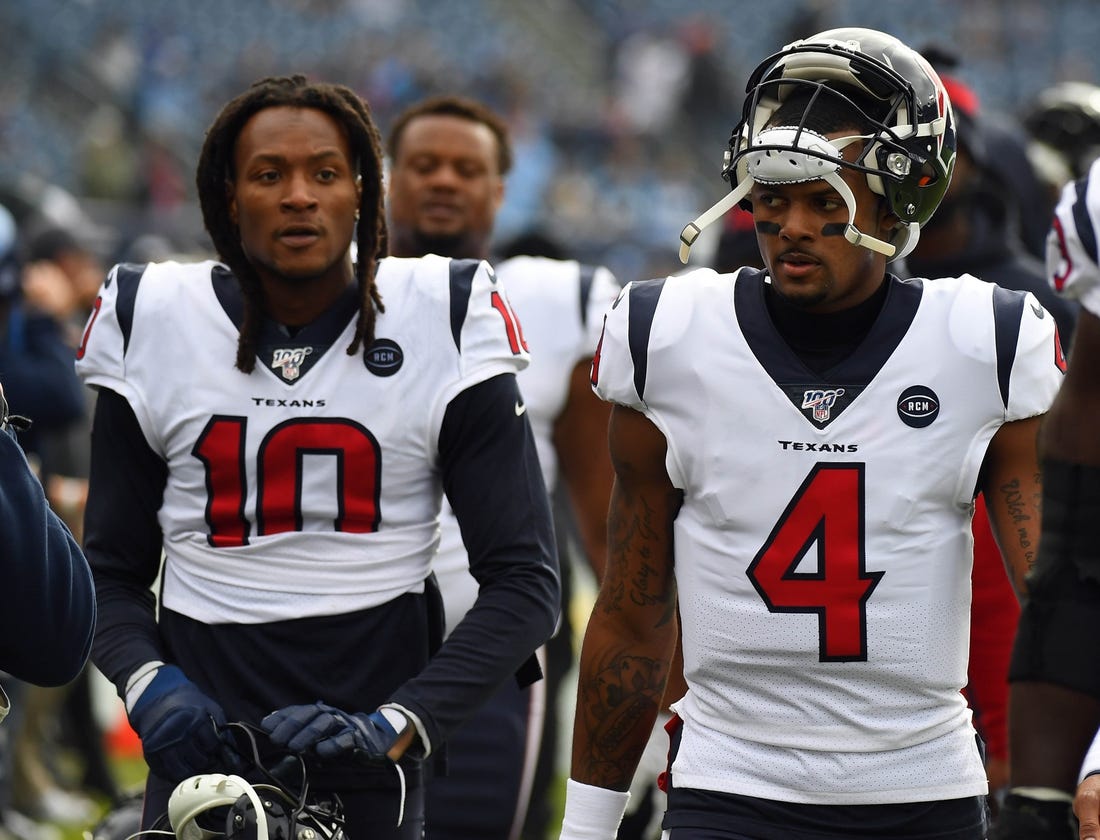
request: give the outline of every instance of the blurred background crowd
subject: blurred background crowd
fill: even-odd
[[[0,7],[0,46],[8,67],[0,83],[0,199],[20,215],[32,206],[68,213],[65,194],[76,198],[96,247],[112,259],[162,247],[189,251],[207,246],[194,202],[193,169],[204,131],[219,105],[254,78],[294,70],[349,85],[367,97],[383,130],[397,110],[425,94],[453,90],[479,97],[510,117],[518,156],[496,232],[501,241],[534,226],[556,235],[578,256],[607,264],[622,278],[639,276],[668,261],[682,225],[722,193],[717,175],[748,72],[773,49],[800,35],[852,22],[891,32],[918,48],[934,44],[959,57],[959,72],[987,109],[1019,118],[1045,88],[1058,80],[1100,80],[1100,14],[1093,0],[932,0],[916,3],[863,0],[771,0],[765,4],[720,0],[545,0],[517,3],[504,0],[216,0],[6,0]]]
[[[0,4],[0,46],[7,68],[0,80],[0,376],[14,410],[35,417],[33,433],[20,440],[40,468],[51,502],[78,535],[86,486],[89,402],[72,372],[72,355],[107,265],[210,254],[195,197],[194,170],[205,130],[220,106],[255,78],[295,72],[348,85],[366,97],[383,132],[401,108],[431,93],[459,93],[479,98],[509,118],[516,158],[494,233],[500,245],[537,232],[575,258],[608,266],[622,282],[677,271],[676,248],[681,227],[728,190],[718,175],[749,72],[769,53],[796,38],[844,24],[883,29],[921,50],[949,81],[963,149],[951,192],[908,263],[912,273],[932,277],[968,271],[1011,287],[1032,288],[1055,314],[1067,343],[1073,315],[1046,294],[1040,261],[1055,191],[1100,152],[1100,7],[1095,0],[928,0],[916,4],[883,0],[528,0],[3,0]],[[95,715],[94,673],[62,691],[12,687],[19,713],[0,730],[0,840],[57,840],[60,826],[85,826],[128,793],[101,735],[114,735]],[[693,251],[693,258],[723,268],[757,260],[751,225],[733,212],[721,232]],[[975,645],[993,646],[1011,639],[1011,627],[975,620]],[[1004,706],[977,696],[991,728]],[[995,760],[1005,749],[992,730],[985,733]],[[75,769],[58,763],[66,752],[80,756]]]

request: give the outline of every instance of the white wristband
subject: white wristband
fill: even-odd
[[[387,711],[396,712],[404,716],[415,728],[417,737],[409,748],[410,755],[414,755],[418,758],[424,758],[431,754],[432,745],[422,721],[417,715],[405,707],[395,703],[386,703],[378,709],[388,718]]]
[[[559,840],[615,840],[630,796],[630,792],[621,792],[578,782],[570,778],[567,782],[566,797],[562,828]]]
[[[127,713],[131,712],[137,700],[152,681],[158,669],[165,664],[162,660],[153,660],[140,666],[130,675],[125,686],[123,698]]]

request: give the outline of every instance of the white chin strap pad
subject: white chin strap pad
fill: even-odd
[[[733,175],[739,180],[730,193],[686,226],[681,233],[679,255],[682,263],[687,263],[690,248],[703,229],[723,215],[747,195],[753,183],[770,184],[792,184],[823,180],[840,194],[848,208],[849,218],[844,234],[848,242],[891,257],[896,253],[894,245],[861,232],[853,225],[856,209],[854,195],[840,175],[842,149],[859,136],[831,140],[806,128],[776,127],[765,129],[755,139],[753,145],[763,147],[746,153]]]

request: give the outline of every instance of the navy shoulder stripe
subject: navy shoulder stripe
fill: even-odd
[[[211,282],[216,296],[224,312],[238,330],[242,328],[244,319],[245,305],[240,286],[232,272],[222,264],[215,264],[211,272]]]
[[[115,279],[118,284],[116,296],[116,314],[123,337],[124,354],[126,352],[132,332],[137,291],[141,279],[148,264],[123,263],[118,265],[115,274]]]
[[[644,394],[647,372],[648,345],[655,311],[666,279],[660,279],[637,282],[631,287],[628,329],[628,344],[633,363],[635,389],[640,398],[645,399]]]
[[[596,269],[595,266],[581,263],[579,266],[580,321],[583,326],[587,326],[587,308]]]
[[[450,316],[452,335],[457,349],[461,352],[461,332],[467,313],[473,280],[480,263],[478,260],[466,259],[452,259],[449,266],[450,278]]]
[[[1021,326],[1021,321],[1026,298],[1026,292],[1005,289],[994,284],[992,297],[995,332],[998,383],[1003,404],[1007,410],[1009,402],[1009,390],[1011,373],[1015,358]]]
[[[1078,237],[1084,249],[1094,263],[1099,263],[1096,233],[1089,215],[1086,199],[1086,195],[1090,181],[1086,176],[1075,183],[1076,196],[1073,206],[1073,218]]]

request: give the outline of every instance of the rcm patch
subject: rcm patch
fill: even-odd
[[[938,416],[940,409],[939,398],[929,386],[917,385],[905,389],[899,397],[897,404],[897,412],[903,423],[914,428],[923,428],[929,426]]]
[[[364,361],[368,370],[378,376],[386,377],[391,376],[397,372],[403,364],[403,352],[397,343],[389,339],[379,338],[374,341],[370,348],[366,351]]]

